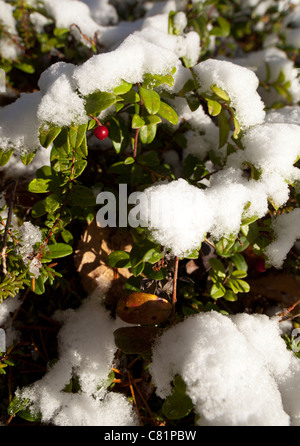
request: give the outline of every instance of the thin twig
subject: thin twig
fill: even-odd
[[[285,311],[279,314],[279,316],[283,318],[289,313],[300,303],[300,299],[297,301],[290,307]],[[281,319],[280,323],[282,321]]]
[[[137,153],[138,137],[140,129],[141,128],[137,128],[135,133],[134,142],[133,157],[135,160]]]
[[[175,307],[177,300],[177,287],[178,269],[179,259],[176,255],[175,260],[174,273],[173,280],[173,284],[172,303],[172,309],[171,318],[170,320],[172,325],[174,321],[175,311]]]
[[[17,186],[18,180],[16,180],[15,179],[13,188],[10,197],[8,209],[8,215],[5,227],[3,238],[3,245],[1,253],[2,261],[2,271],[4,275],[7,275],[8,271],[7,270],[6,258],[7,242],[9,231],[9,227],[11,222],[13,211],[13,205]]]

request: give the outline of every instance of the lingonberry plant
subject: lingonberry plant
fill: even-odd
[[[17,424],[21,419],[40,424],[69,425],[133,425],[296,424],[300,416],[300,402],[294,398],[300,375],[298,359],[291,350],[295,350],[295,331],[299,324],[297,291],[287,299],[283,282],[279,299],[266,293],[260,281],[266,281],[266,290],[284,272],[284,280],[294,281],[299,271],[299,251],[295,242],[300,236],[299,159],[300,155],[299,6],[296,1],[265,2],[220,0],[159,2],[54,0],[0,1],[0,62],[6,76],[6,90],[0,111],[0,157],[2,194],[0,199],[1,247],[0,320],[7,337],[7,347],[0,358],[3,397],[1,419],[4,424]],[[290,323],[283,341],[279,326],[288,319]],[[29,380],[22,375],[29,355],[31,370]],[[37,330],[41,338],[34,338],[31,330]],[[257,382],[266,386],[256,393]]]

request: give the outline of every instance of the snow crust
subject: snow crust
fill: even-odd
[[[300,404],[297,396],[300,377],[300,364],[293,352],[287,350],[285,343],[280,335],[278,319],[257,314],[249,315],[245,313],[228,316],[213,311],[192,316],[172,327],[162,335],[154,349],[150,369],[157,395],[164,399],[171,393],[171,382],[176,375],[180,375],[186,384],[187,392],[194,404],[198,415],[198,425],[205,426],[215,425],[232,426],[284,426],[298,424],[300,413]]]

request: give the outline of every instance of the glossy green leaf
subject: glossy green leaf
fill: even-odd
[[[52,125],[46,125],[40,128],[39,138],[40,142],[43,147],[48,148],[50,145],[52,143],[62,130],[61,127],[57,127]]]
[[[139,164],[141,164],[150,167],[154,167],[159,165],[160,163],[159,155],[157,151],[151,150],[140,155],[137,160]]]
[[[96,204],[96,199],[92,189],[82,185],[74,185],[69,196],[69,198],[71,205],[76,206],[84,207],[95,206]]]
[[[143,101],[143,103],[149,114],[155,114],[159,111],[160,107],[160,97],[158,93],[153,90],[144,88],[143,87],[139,87],[139,93]]]
[[[218,299],[224,296],[226,292],[226,291],[225,287],[221,284],[220,283],[218,284],[213,284],[211,289],[210,294],[213,299]]]
[[[116,250],[109,254],[108,259],[108,265],[112,267],[121,268],[128,268],[132,265],[131,264],[129,253],[121,250]]]
[[[145,120],[138,115],[139,114],[134,114],[132,118],[132,128],[135,129],[140,128],[145,125]]]
[[[1,150],[0,148],[0,165],[1,167],[7,164],[11,157],[14,151],[13,149],[9,150]]]
[[[194,406],[192,401],[190,397],[186,393],[186,386],[180,375],[173,380],[173,386],[171,394],[166,398],[163,404],[162,409],[163,414],[170,420],[176,420],[181,419],[185,417],[190,413]]]
[[[48,258],[52,259],[61,258],[70,255],[73,251],[72,247],[68,244],[62,243],[55,243],[57,244],[48,245],[48,249],[46,252],[45,257]]]
[[[75,126],[71,126],[69,129],[69,140],[72,148],[76,149],[80,147],[86,135],[87,127],[87,123],[74,127]]]
[[[208,111],[211,116],[216,116],[221,112],[222,108],[221,104],[219,102],[209,99],[207,102],[208,107]]]
[[[122,95],[126,93],[131,90],[132,86],[132,84],[124,81],[122,81],[122,83],[113,89],[113,93],[116,95]]]
[[[210,87],[213,92],[214,93],[221,99],[222,99],[227,102],[230,102],[230,98],[227,93],[223,89],[219,87],[215,84],[214,84]]]
[[[231,258],[231,259],[235,265],[237,269],[243,271],[247,272],[248,268],[248,265],[243,255],[239,253],[235,253]]]
[[[174,85],[174,79],[172,75],[171,74],[161,75],[155,75],[148,73],[147,72],[144,76],[143,84],[143,88],[148,88],[153,89],[163,84],[165,84],[171,87]]]
[[[149,144],[154,140],[156,133],[157,128],[156,124],[151,124],[149,125],[145,125],[140,128],[139,136],[142,143],[145,144]]]
[[[34,66],[28,63],[21,62],[23,63],[16,63],[14,64],[15,68],[19,69],[19,70],[28,74],[32,74],[36,71],[35,70]]]
[[[32,152],[26,153],[20,155],[20,158],[21,160],[24,165],[29,165],[32,161],[34,158],[36,154],[36,151]]]
[[[45,193],[49,191],[49,186],[51,182],[51,179],[34,178],[28,185],[28,190],[33,193]]]
[[[226,111],[222,108],[219,114],[218,114],[219,134],[219,148],[223,147],[227,142],[230,132],[230,126],[228,117]]]
[[[166,103],[162,101],[161,101],[159,109],[157,113],[158,113],[158,115],[165,119],[174,125],[176,125],[178,122],[178,116],[176,112],[171,106]]]
[[[46,197],[44,201],[45,203],[45,209],[47,213],[53,214],[61,205],[61,196],[55,193],[52,193],[52,194]]]
[[[116,98],[115,94],[110,93],[106,92],[96,92],[91,94],[86,97],[86,101],[85,108],[88,115],[98,116],[101,112],[101,111],[105,110],[116,102]]]

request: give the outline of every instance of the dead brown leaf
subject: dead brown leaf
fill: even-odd
[[[126,281],[131,275],[128,268],[113,268],[107,265],[108,256],[112,251],[119,250],[123,250],[130,252],[132,245],[132,239],[129,231],[108,227],[100,228],[94,220],[92,223],[88,224],[76,249],[74,259],[76,268],[81,278],[83,287],[89,295],[95,292],[101,294],[106,293],[106,303],[114,305],[118,300],[120,295],[124,294],[124,285]]]

